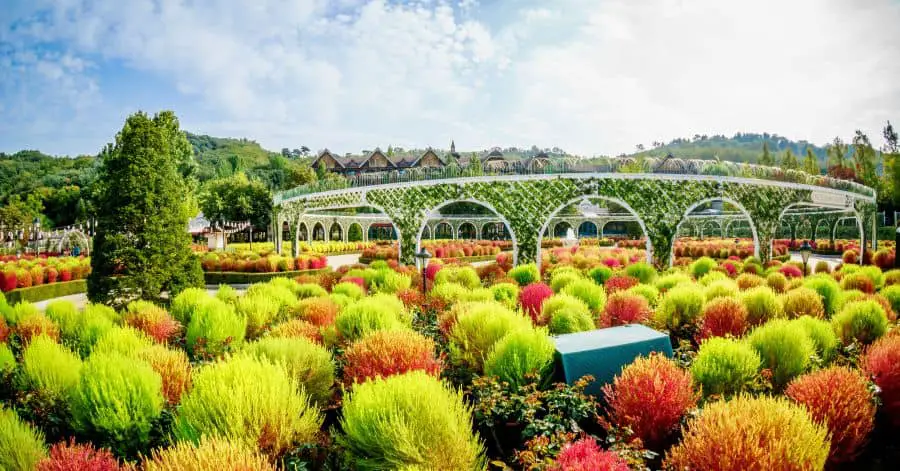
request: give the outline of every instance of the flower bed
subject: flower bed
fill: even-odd
[[[201,257],[201,265],[205,273],[221,272],[262,273],[289,272],[295,271],[323,269],[327,264],[327,256],[317,254],[304,254],[295,258],[273,254],[260,254],[253,252],[232,253],[224,252],[209,252]]]
[[[0,273],[3,277],[0,281],[0,289],[5,292],[20,288],[84,279],[90,272],[90,259],[86,257],[22,257],[7,256],[0,258]]]
[[[512,250],[512,241],[464,240],[422,240],[422,247],[428,250],[434,258],[445,259],[467,260],[471,257],[477,257],[481,259],[489,259],[503,251]],[[398,249],[396,244],[385,246],[370,247],[362,252],[361,259],[369,261],[378,260],[398,260]]]
[[[376,246],[377,242],[366,242],[316,241],[310,242],[301,241],[299,244],[299,252],[306,253],[330,255],[352,253],[359,253],[366,249]],[[271,253],[275,251],[274,243],[270,242],[256,242],[252,244],[252,250],[258,253]],[[238,252],[245,252],[251,250],[251,244],[247,243],[229,243],[228,248]],[[283,249],[289,253],[291,250],[292,241],[286,240],[283,244]]]

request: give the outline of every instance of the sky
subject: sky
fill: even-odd
[[[55,155],[96,154],[116,133],[129,113],[174,109],[186,131],[223,137],[247,137],[270,149],[309,147],[343,153],[390,146],[447,148],[452,138],[461,151],[514,146],[558,147],[579,155],[613,155],[634,150],[636,145],[702,134],[768,132],[823,145],[837,135],[849,140],[856,129],[864,130],[878,147],[886,120],[900,121],[900,0],[412,0],[0,0],[0,152],[34,148]]]

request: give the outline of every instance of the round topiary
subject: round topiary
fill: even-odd
[[[651,265],[645,262],[636,262],[626,267],[624,271],[626,275],[633,277],[638,279],[640,283],[647,284],[653,283],[656,279],[658,275],[656,269]]]
[[[748,273],[745,273],[738,276],[735,281],[737,284],[740,290],[746,290],[760,286],[765,285],[765,280],[761,277],[757,275]]]
[[[484,361],[496,342],[512,331],[532,328],[532,324],[529,318],[512,311],[495,302],[471,303],[466,305],[465,310],[458,315],[448,337],[451,358],[455,363],[469,365],[477,371],[482,371]]]
[[[788,286],[788,279],[782,273],[778,272],[771,272],[766,277],[766,281],[767,285],[777,293],[781,293],[785,292]]]
[[[498,283],[491,286],[490,289],[494,299],[512,309],[514,309],[518,302],[520,290],[517,284],[509,283]]]
[[[651,449],[658,449],[677,431],[681,420],[685,413],[696,405],[698,397],[693,390],[693,382],[690,374],[678,367],[675,363],[661,355],[652,355],[648,357],[642,357],[623,368],[621,374],[616,376],[612,384],[605,385],[602,390],[607,404],[607,411],[611,422],[619,427],[629,427],[642,442]]]
[[[210,299],[195,310],[187,327],[185,337],[186,349],[191,357],[197,359],[213,358],[235,350],[239,349],[243,343],[247,329],[247,319],[236,312],[234,307],[214,298]]]
[[[888,320],[883,307],[875,301],[868,300],[849,303],[844,306],[839,313],[832,318],[832,325],[840,340],[845,346],[855,342],[864,345],[870,344],[882,336],[887,331]]]
[[[473,289],[481,287],[481,281],[477,273],[473,268],[465,266],[446,266],[438,272],[434,279],[434,284],[437,285],[447,283],[453,283],[458,284],[468,289]]]
[[[534,376],[538,379],[546,374],[553,361],[555,346],[545,331],[541,329],[521,329],[511,332],[496,342],[485,361],[484,368],[485,375],[496,376],[501,380],[517,388],[528,382],[528,376]]]
[[[652,316],[652,311],[649,304],[645,298],[639,295],[624,291],[620,291],[611,294],[601,315],[599,324],[604,327],[610,327],[635,323],[642,323],[648,320]]]
[[[314,442],[323,419],[316,408],[310,405],[308,397],[286,373],[280,366],[248,355],[240,355],[230,359],[213,363],[198,370],[194,376],[192,389],[184,396],[173,426],[174,436],[179,440],[199,441],[202,436],[218,435],[230,441],[260,450],[272,457],[279,457],[285,452],[301,444],[309,444]]]
[[[580,299],[587,304],[588,308],[595,312],[599,312],[603,310],[606,300],[606,294],[603,288],[590,280],[580,279],[570,283],[563,288],[562,292],[576,297]]]
[[[519,302],[526,314],[528,314],[535,323],[540,323],[542,316],[542,306],[544,301],[553,295],[552,289],[547,285],[543,283],[533,283],[523,287],[519,294]]]
[[[748,339],[750,343],[760,356],[763,362],[763,367],[768,368],[771,372],[773,382],[776,386],[783,387],[794,377],[805,372],[810,367],[810,358],[815,352],[814,345],[802,326],[783,319],[770,321],[752,331]]]
[[[206,471],[210,470],[223,471],[277,471],[276,467],[271,464],[266,456],[258,451],[259,447],[247,445],[241,442],[232,441],[213,435],[202,437],[197,444],[191,441],[184,441],[177,443],[170,447],[157,449],[153,451],[152,455],[144,460],[141,465],[142,471]]]
[[[739,337],[743,335],[749,326],[747,319],[748,314],[745,306],[740,300],[728,297],[714,299],[705,305],[700,319],[698,331],[696,337],[698,341],[711,337],[721,337],[726,336]]]
[[[875,410],[874,399],[869,389],[867,379],[857,371],[844,367],[833,367],[801,376],[793,380],[784,392],[786,396],[805,406],[814,421],[826,425],[831,435],[831,445],[829,459],[832,463],[843,463],[852,461],[860,452],[874,426]]]
[[[330,398],[335,379],[335,366],[329,351],[320,345],[303,337],[286,338],[268,337],[246,345],[244,352],[261,359],[265,359],[282,367],[289,377],[314,401],[323,407]]]
[[[604,265],[600,265],[593,268],[588,272],[588,276],[596,283],[599,285],[603,285],[609,278],[613,276],[614,272],[611,268]]]
[[[67,400],[78,385],[82,363],[81,358],[47,336],[42,335],[33,339],[23,351],[20,373],[24,388],[49,401]]]
[[[900,335],[889,335],[873,343],[866,351],[864,356],[860,361],[860,367],[867,375],[871,377],[880,390],[880,398],[883,404],[882,408],[895,427],[900,425]]]
[[[740,289],[735,281],[726,278],[724,279],[715,281],[707,285],[704,292],[707,302],[717,298],[721,298],[725,297],[730,298],[738,296]]]
[[[508,272],[507,276],[517,282],[519,286],[525,286],[529,284],[534,283],[540,280],[540,273],[535,263],[531,263],[529,264],[519,265]]]
[[[691,365],[691,373],[695,382],[702,386],[703,395],[711,395],[734,394],[745,390],[753,383],[761,364],[761,360],[757,352],[747,343],[732,339],[717,337],[706,339],[701,345],[696,357]]]
[[[360,338],[370,332],[378,330],[393,330],[409,328],[411,319],[409,319],[405,308],[400,300],[392,296],[379,294],[361,299],[344,308],[335,321],[335,325],[342,338],[351,342]]]
[[[776,294],[771,288],[765,287],[757,287],[749,290],[744,293],[741,298],[747,310],[747,320],[752,326],[760,325],[771,319],[782,316],[782,308]]]
[[[572,282],[583,278],[579,273],[569,270],[560,271],[558,270],[552,274],[550,281],[550,287],[554,292],[558,293],[567,285]]]
[[[833,357],[837,349],[839,343],[836,335],[829,322],[821,319],[818,319],[807,316],[803,316],[791,322],[801,326],[813,343],[816,352],[823,361],[830,361]]]
[[[416,332],[409,330],[396,330],[394,331],[374,331],[353,343],[344,351],[344,365],[343,372],[344,384],[349,385],[360,383],[376,378],[405,373],[409,371],[420,370],[437,377],[441,371],[442,365],[440,360],[436,358],[434,341]]]
[[[793,289],[781,295],[780,299],[783,313],[789,318],[795,318],[803,316],[807,316],[815,318],[825,318],[825,310],[822,298],[814,289],[800,287],[802,288]]]
[[[824,310],[827,317],[829,317],[835,313],[837,304],[838,304],[841,290],[840,286],[836,280],[830,276],[824,275],[817,275],[804,279],[803,286],[817,292],[821,298]]]
[[[564,311],[570,311],[575,313],[587,315],[590,319],[590,311],[586,303],[574,296],[566,294],[560,293],[544,299],[541,310],[543,319],[552,318],[554,314]]]
[[[657,289],[654,285],[644,284],[639,284],[628,289],[626,292],[638,295],[646,299],[650,307],[653,308],[657,305],[660,295],[659,289]]]
[[[693,282],[691,277],[681,272],[677,272],[659,277],[653,285],[658,289],[660,293],[664,293],[676,286],[682,284],[692,284]]]
[[[655,319],[661,325],[670,330],[676,330],[693,325],[699,318],[704,307],[705,299],[702,290],[696,286],[685,285],[671,288],[662,298],[657,308]]]
[[[722,470],[728,469],[781,470],[819,470],[824,468],[829,452],[829,446],[826,427],[815,423],[803,408],[784,399],[765,396],[753,397],[743,395],[728,401],[720,401],[707,404],[696,418],[689,420],[682,441],[667,453],[664,463],[665,469]]]
[[[704,256],[696,260],[688,267],[688,271],[695,279],[699,279],[714,269],[717,265],[716,261],[709,257]]]
[[[344,399],[341,427],[343,434],[338,440],[348,450],[356,469],[423,469],[470,470],[483,469],[487,466],[484,447],[472,430],[472,414],[461,393],[423,372],[416,371],[381,379],[377,379],[360,384]]]

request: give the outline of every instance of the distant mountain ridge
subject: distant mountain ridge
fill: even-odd
[[[644,156],[649,157],[663,157],[670,153],[675,157],[684,158],[709,159],[719,159],[724,161],[756,163],[761,155],[764,143],[768,143],[769,152],[775,157],[776,162],[780,160],[788,148],[801,160],[806,154],[806,148],[810,147],[822,166],[827,159],[825,147],[818,146],[805,140],[795,141],[776,134],[762,133],[737,133],[731,137],[720,135],[695,135],[691,138],[676,138],[666,144],[658,142],[645,149],[638,148],[636,152],[626,155],[630,157]]]

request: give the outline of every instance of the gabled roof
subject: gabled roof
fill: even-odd
[[[362,160],[358,163],[358,167],[361,167],[368,162],[374,157],[379,156],[383,157],[392,167],[397,167],[397,164],[390,158],[385,155],[380,149],[381,148],[377,148],[366,157],[366,158]]]
[[[331,157],[336,163],[342,167],[345,167],[345,165],[341,158],[334,156],[327,148],[320,152],[314,161],[312,162],[311,167],[315,168],[318,164],[321,159],[325,157]]]
[[[490,152],[486,154],[481,157],[482,162],[502,160],[506,160],[503,154],[500,150],[495,148]]]
[[[430,154],[437,158],[441,163],[442,165],[446,165],[446,161],[437,154],[433,149],[429,147],[424,153],[414,160],[410,162],[409,167],[413,167],[417,165],[424,157]]]

